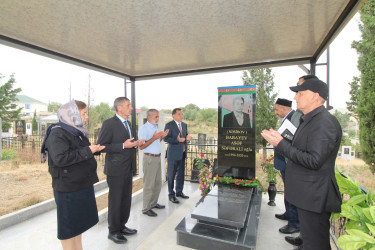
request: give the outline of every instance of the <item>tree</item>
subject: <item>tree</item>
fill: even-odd
[[[359,131],[360,145],[363,156],[363,160],[375,171],[375,113],[375,70],[375,22],[375,0],[367,0],[360,10],[362,24],[360,24],[360,29],[362,33],[362,40],[353,42],[352,45],[357,51],[359,55],[358,62],[358,68],[361,72],[361,79],[359,92],[358,105],[357,109],[359,121]]]
[[[218,113],[216,109],[210,108],[206,108],[208,109],[200,109],[197,114],[196,120],[200,122],[214,122],[217,124],[218,117]]]
[[[13,121],[19,119],[19,115],[22,109],[23,108],[20,108],[16,109],[16,106],[11,103],[17,101],[17,99],[16,95],[20,92],[21,92],[21,88],[12,89],[15,82],[14,74],[11,74],[8,81],[4,84],[0,86],[0,117],[2,121],[2,128],[0,128],[4,131],[6,131],[10,128],[12,120]],[[0,82],[4,77],[1,73],[0,76]]]
[[[90,117],[89,115],[90,123],[90,127],[88,128],[90,132],[90,133],[94,132],[94,129],[98,127],[98,125],[102,124],[103,121],[113,116],[115,112],[113,111],[109,105],[109,104],[101,102],[99,105],[92,107],[90,107]]]
[[[57,102],[50,102],[48,105],[48,110],[49,112],[53,112],[57,113],[58,109],[62,106],[62,104]]]
[[[351,88],[350,93],[350,101],[345,103],[347,104],[347,108],[351,113],[354,118],[358,121],[359,121],[358,114],[358,102],[359,96],[360,82],[360,78],[358,77],[353,77],[353,79],[351,83],[349,83],[349,84]]]
[[[344,132],[345,130],[346,132],[349,123],[350,121],[350,117],[352,116],[348,113],[343,113],[337,110],[334,110],[336,111],[332,114],[336,117],[340,124]]]
[[[198,112],[200,109],[197,105],[193,104],[189,104],[182,108],[184,116],[184,119],[192,121],[196,119],[197,117]]]
[[[244,71],[242,79],[243,79],[244,85],[257,85],[256,98],[256,145],[263,147],[263,156],[266,157],[266,150],[267,142],[261,135],[261,131],[265,129],[275,128],[278,119],[274,112],[274,105],[276,101],[277,93],[273,93],[274,85],[274,76],[270,68],[263,68],[261,69],[252,69]]]
[[[34,113],[32,121],[32,130],[33,132],[37,131],[37,127],[36,116],[36,110],[34,110]]]
[[[172,110],[170,109],[161,109],[160,112],[163,112],[165,114],[170,114],[171,115],[172,114]]]

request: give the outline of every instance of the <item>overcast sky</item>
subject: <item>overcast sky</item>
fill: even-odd
[[[11,73],[15,73],[16,82],[15,87],[23,88],[21,94],[29,96],[45,103],[54,102],[66,103],[71,93],[72,98],[83,101],[87,103],[89,74],[91,78],[91,103],[96,105],[103,101],[112,105],[115,98],[124,94],[124,79],[115,77],[27,52],[2,45],[0,45],[0,73],[6,77],[1,81],[2,85]],[[202,108],[217,108],[217,87],[242,85],[242,71],[233,71],[235,72],[220,73],[142,81],[136,82],[136,104],[137,108],[144,106],[149,108],[170,109],[177,107],[182,107],[192,102]],[[354,76],[360,76],[357,67],[357,53],[351,46],[352,41],[361,39],[358,27],[359,17],[358,13],[348,24],[330,46],[330,104],[335,108],[346,108],[345,102],[349,100],[349,94],[350,88],[348,84]],[[272,68],[275,78],[275,92],[279,93],[279,97],[292,100],[294,95],[288,87],[296,84],[299,77],[305,74],[299,67],[293,66]],[[317,76],[326,82],[326,66],[317,66]],[[326,62],[325,53],[318,62]]]

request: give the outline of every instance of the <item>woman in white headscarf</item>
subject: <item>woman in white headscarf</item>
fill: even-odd
[[[87,137],[89,133],[84,126],[88,118],[86,104],[80,101],[73,101],[63,105],[58,111],[59,123],[53,124],[48,128],[42,148],[42,153],[48,153],[48,159],[49,171],[52,177],[52,185],[54,192],[55,201],[57,205],[57,219],[58,227],[57,238],[60,239],[63,249],[82,249],[82,233],[98,223],[98,215],[93,184],[99,181],[96,171],[97,165],[94,154],[104,149],[104,146],[96,145],[91,145]]]

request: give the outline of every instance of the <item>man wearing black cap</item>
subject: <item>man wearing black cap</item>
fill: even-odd
[[[300,227],[299,223],[297,210],[296,207],[291,204],[284,198],[285,209],[285,213],[281,214],[276,214],[275,217],[282,220],[288,220],[288,224],[284,226],[279,229],[280,233],[289,234],[295,233],[300,231]],[[282,125],[286,119],[290,121],[295,112],[292,108],[292,101],[285,99],[278,98],[274,106],[275,113],[278,117],[282,118]],[[280,171],[284,184],[285,186],[285,172],[286,160],[284,156],[280,154],[275,151],[274,163],[274,167]],[[295,125],[298,127],[298,124]]]
[[[297,237],[289,236],[285,236],[285,240],[289,243],[296,246],[301,246],[303,243],[302,235],[300,233]],[[293,124],[298,128],[300,122],[300,118],[303,113],[298,108],[295,113],[293,115],[291,119],[292,124]],[[305,80],[312,79],[319,79],[314,75],[305,75],[300,77],[297,83],[297,87],[298,86],[304,83]],[[296,215],[298,219],[298,214],[297,209],[294,205],[286,201],[285,197],[284,199],[287,203],[289,207],[289,210],[291,210],[291,213]],[[284,218],[281,218],[277,217],[277,218],[282,219]]]
[[[285,185],[286,199],[297,207],[300,223],[301,234],[303,235],[303,249],[330,249],[329,229],[330,227],[329,219],[332,212],[341,212],[341,198],[339,189],[335,178],[334,169],[336,157],[338,152],[342,136],[342,130],[340,125],[336,118],[327,111],[323,105],[328,96],[328,87],[325,83],[317,79],[309,79],[299,86],[289,87],[292,91],[297,92],[295,98],[298,107],[304,114],[301,118],[301,123],[296,132],[292,142],[287,141],[276,131],[272,129],[262,131],[262,136],[275,147],[276,151],[289,159],[286,168]]]

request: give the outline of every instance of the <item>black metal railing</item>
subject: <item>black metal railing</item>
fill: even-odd
[[[36,155],[38,156],[35,158],[39,158],[42,144],[44,139],[44,136],[33,135],[33,136],[8,137],[1,138],[2,142],[2,149],[6,149],[4,150],[10,149],[15,151],[18,153],[24,153]],[[90,136],[89,139],[90,143],[95,143],[96,139],[94,136]],[[102,160],[103,156],[103,154],[101,155],[95,155],[96,160]]]
[[[185,180],[191,180],[195,160],[198,159],[204,159],[209,161],[211,169],[214,165],[215,159],[217,159],[217,151],[218,147],[217,144],[217,139],[211,138],[213,139],[209,138],[204,141],[196,139],[194,139],[188,144],[187,149],[187,158],[185,162]]]

